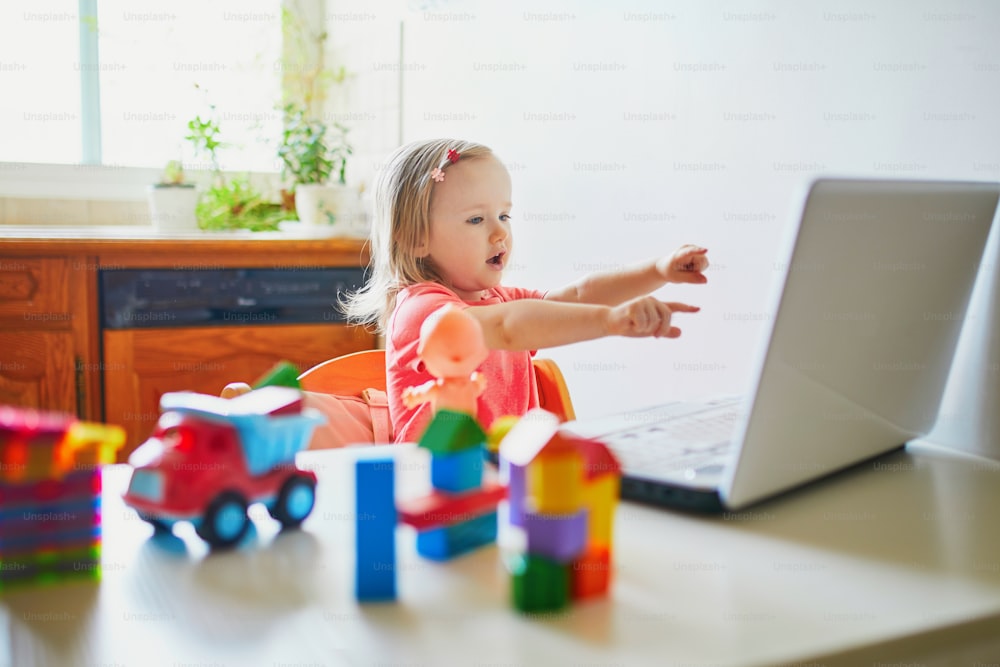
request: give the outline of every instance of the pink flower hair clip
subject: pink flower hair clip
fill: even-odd
[[[433,181],[438,182],[443,182],[445,177],[444,170],[440,167],[436,167],[431,171],[430,175]],[[452,163],[457,163],[460,157],[460,153],[454,149],[448,149],[447,154],[447,160]]]

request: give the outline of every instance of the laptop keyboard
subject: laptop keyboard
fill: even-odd
[[[678,403],[652,408],[629,415],[639,423],[636,427],[619,430],[600,436],[600,440],[609,446],[618,457],[624,469],[628,473],[654,477],[659,474],[673,473],[724,464],[732,450],[733,436],[741,415],[742,398],[734,397],[702,404],[696,403]]]

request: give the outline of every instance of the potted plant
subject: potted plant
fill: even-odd
[[[197,154],[208,158],[212,171],[212,185],[198,200],[194,210],[198,227],[208,231],[243,229],[254,231],[270,231],[277,230],[280,222],[288,217],[280,204],[269,201],[250,181],[249,176],[233,176],[227,179],[220,168],[217,151],[224,146],[220,139],[220,127],[213,118],[205,119],[197,116],[188,123],[189,135],[185,138],[191,142]]]
[[[198,229],[195,211],[197,203],[197,193],[194,183],[186,183],[182,161],[172,160],[165,165],[160,181],[150,186],[148,193],[152,223],[159,232],[190,232]]]
[[[304,106],[289,103],[284,110],[284,126],[278,152],[281,159],[283,177],[292,184],[289,189],[294,190],[295,207],[299,220],[305,225],[337,224],[346,233],[350,233],[350,220],[359,213],[358,193],[346,185],[346,168],[348,157],[354,152],[346,139],[347,129],[338,123],[329,125],[308,116]]]

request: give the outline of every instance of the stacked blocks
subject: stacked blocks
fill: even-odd
[[[508,488],[508,499],[501,511],[502,546],[506,554],[505,561],[512,576],[512,597],[515,608],[527,612],[552,611],[564,608],[573,600],[606,594],[610,580],[613,512],[618,498],[620,471],[617,461],[603,444],[561,432],[558,417],[541,410],[530,412],[507,433],[500,445],[501,476]]]
[[[416,544],[418,553],[423,557],[435,560],[446,560],[495,541],[497,532],[496,507],[506,494],[504,487],[496,484],[483,485],[483,475],[486,435],[475,419],[467,413],[442,409],[437,411],[418,443],[431,453],[431,482],[434,490],[431,494],[399,503],[400,521],[418,530]]]
[[[48,583],[74,578],[100,579],[101,527],[100,498],[101,487],[100,464],[113,462],[117,450],[124,444],[125,432],[119,427],[77,421],[66,415],[0,406],[0,589],[21,584]]]
[[[394,462],[390,457],[356,461],[356,468],[356,599],[363,601],[390,601],[396,599],[395,529],[397,520],[394,498],[395,473]]]

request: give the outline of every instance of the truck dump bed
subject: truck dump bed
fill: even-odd
[[[302,398],[300,390],[270,385],[232,399],[224,399],[213,396],[188,392],[165,393],[161,398],[160,406],[162,411],[176,411],[230,423],[237,429],[249,472],[256,477],[283,463],[292,463],[296,453],[306,448],[314,428],[325,420],[319,412],[311,409],[302,409]]]

